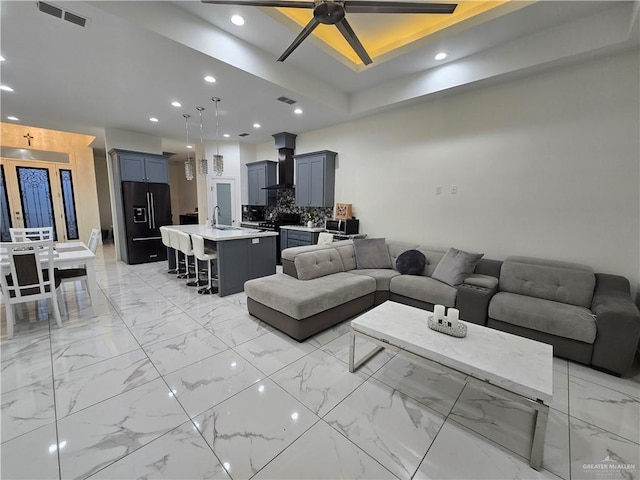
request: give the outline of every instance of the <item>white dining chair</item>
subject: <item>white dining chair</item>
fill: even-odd
[[[85,267],[74,267],[70,268],[66,268],[56,269],[55,273],[56,277],[60,282],[61,287],[60,288],[62,294],[63,286],[64,283],[79,281],[83,284],[85,289],[91,299],[90,290],[87,284],[88,279],[87,272]],[[95,254],[96,253],[100,232],[100,230],[93,228],[86,246]],[[66,314],[66,306],[64,303],[64,298],[61,294],[60,300],[61,302],[61,307],[65,316]]]
[[[207,287],[198,290],[198,294],[208,294],[217,293],[217,288],[213,286],[213,269],[212,262],[217,259],[217,252],[208,252],[205,250],[204,239],[201,235],[192,234],[191,238],[193,246],[193,252],[196,258],[201,261],[207,262],[208,282]]]
[[[43,299],[50,299],[54,317],[58,326],[62,325],[56,292],[59,283],[54,274],[54,249],[52,240],[38,241],[14,242],[6,244],[6,250],[9,272],[0,275],[0,286],[5,304],[7,320],[7,335],[10,340],[14,334],[15,316],[14,305],[22,304]]]
[[[101,233],[99,229],[93,228],[90,234],[89,240],[87,244],[87,246],[95,255],[99,241],[100,233]]]
[[[28,241],[49,240],[53,240],[53,226],[47,227],[16,227],[8,229],[10,232],[11,242],[23,242]]]

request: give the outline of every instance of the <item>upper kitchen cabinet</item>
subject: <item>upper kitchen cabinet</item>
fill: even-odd
[[[313,152],[294,156],[295,161],[296,179],[296,187],[295,194],[297,206],[310,207],[332,207],[334,203],[335,185],[335,160],[337,153],[325,150],[326,151]]]
[[[117,159],[119,164],[121,181],[131,181],[169,184],[168,169],[168,160],[166,156],[152,154],[142,153],[114,149],[109,152],[113,159]]]
[[[269,161],[260,161],[253,163],[247,164],[248,182],[248,204],[252,206],[263,206],[276,204],[276,190],[266,190],[263,188],[276,184],[276,178],[277,162]]]

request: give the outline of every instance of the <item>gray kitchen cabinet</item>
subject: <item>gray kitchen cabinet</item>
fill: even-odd
[[[276,190],[264,190],[264,187],[270,186],[276,184],[276,177],[277,163],[270,161],[261,161],[247,164],[248,184],[248,204],[252,206],[263,206],[276,204]]]
[[[317,243],[318,237],[320,232],[310,232],[291,229],[287,229],[281,228],[280,233],[281,238],[280,240],[281,250],[294,247],[301,246],[313,245]]]
[[[217,241],[218,263],[219,296],[223,296],[243,291],[244,283],[250,279],[276,274],[276,246],[275,237],[262,237],[260,238],[240,239],[228,241]]]
[[[130,181],[169,184],[168,171],[168,158],[160,155],[141,153],[114,149],[109,152],[112,158],[117,158],[119,164],[121,181]]]
[[[294,156],[296,176],[296,187],[295,194],[297,206],[312,207],[332,207],[334,203],[335,189],[335,160],[337,153],[325,150],[321,151],[303,154]]]

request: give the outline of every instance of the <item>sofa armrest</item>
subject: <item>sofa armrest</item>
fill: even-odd
[[[486,326],[488,314],[488,306],[491,299],[498,289],[498,279],[494,277],[476,274],[467,277],[463,283],[458,286],[456,300],[456,307],[460,312],[460,317],[462,320]]]
[[[640,312],[631,299],[629,282],[625,277],[606,274],[596,274],[596,282],[591,309],[596,317],[597,334],[593,347],[592,366],[620,375],[625,374],[632,365],[637,351],[640,338]]]

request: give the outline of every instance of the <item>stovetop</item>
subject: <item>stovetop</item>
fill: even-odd
[[[274,219],[267,220],[258,224],[259,228],[276,228],[285,225],[295,225],[299,224],[300,219],[298,214],[280,214]]]

